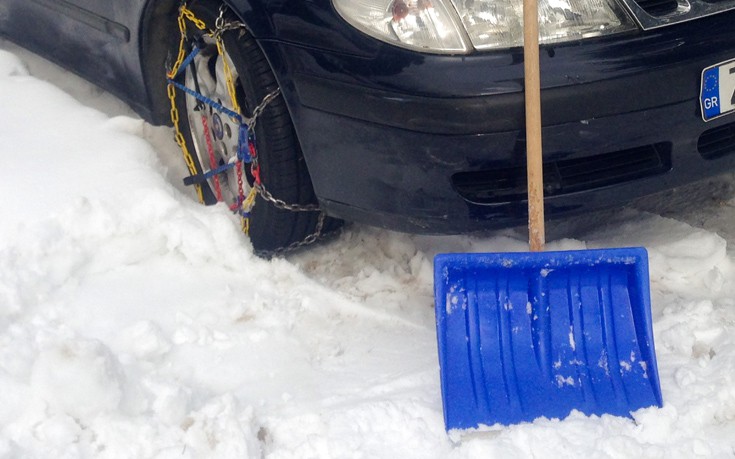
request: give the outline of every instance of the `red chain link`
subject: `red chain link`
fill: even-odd
[[[242,161],[238,160],[236,163],[236,171],[238,187],[238,191],[239,193],[237,202],[233,203],[230,208],[233,212],[236,211],[239,213],[242,209],[243,204],[245,200],[244,187],[243,174]]]
[[[209,155],[210,165],[210,170],[214,169],[217,167],[214,149],[211,137],[207,119],[205,114],[202,114],[201,118],[205,136],[208,151]],[[213,178],[215,189],[216,196],[218,202],[222,202],[223,198],[219,178],[216,174]]]
[[[260,167],[254,142],[251,136],[248,139],[248,147],[252,162],[251,165],[251,172],[254,178],[254,182],[258,185],[262,185],[260,170]]]

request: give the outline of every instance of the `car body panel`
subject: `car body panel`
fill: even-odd
[[[422,55],[409,51],[386,47],[370,56],[347,54],[280,42],[263,43],[271,56],[284,56],[276,67],[290,105],[318,197],[333,215],[410,232],[460,232],[523,222],[527,211],[523,196],[513,192],[512,201],[479,202],[460,195],[452,177],[470,171],[512,170],[519,185],[523,185],[525,154],[521,50],[460,56]],[[697,21],[644,33],[590,40],[580,44],[544,46],[541,59],[544,160],[549,170],[560,163],[663,146],[666,151],[659,169],[651,169],[651,176],[631,174],[624,181],[603,183],[592,193],[578,186],[552,194],[547,188],[546,206],[548,218],[628,203],[633,198],[727,171],[735,167],[732,155],[705,159],[696,147],[701,134],[734,121],[732,115],[708,124],[701,120],[698,97],[701,69],[735,56],[735,34],[731,26],[735,19],[732,12]]]
[[[33,51],[93,82],[124,100],[143,116],[151,120],[150,99],[143,73],[140,56],[140,16],[145,3],[143,0],[131,0],[108,2],[99,2],[87,0],[28,0],[24,1],[10,1],[0,8],[0,33]]]

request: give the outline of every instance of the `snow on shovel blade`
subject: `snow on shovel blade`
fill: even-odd
[[[468,428],[499,423],[505,425],[534,420],[539,417],[564,418],[574,409],[589,415],[610,414],[624,416],[639,408],[662,405],[652,331],[647,253],[643,247],[556,252],[465,254],[439,254],[435,260],[435,297],[442,394],[446,430]]]

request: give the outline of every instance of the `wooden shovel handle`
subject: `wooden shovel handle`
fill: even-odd
[[[542,251],[545,243],[544,208],[543,201],[543,172],[541,130],[540,70],[539,55],[538,10],[538,0],[524,0],[523,8],[524,28],[524,75],[525,97],[528,195],[529,227],[529,243],[531,251]]]

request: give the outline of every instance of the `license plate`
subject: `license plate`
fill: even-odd
[[[707,67],[702,73],[700,100],[703,120],[706,122],[725,115],[735,113],[735,59]]]

